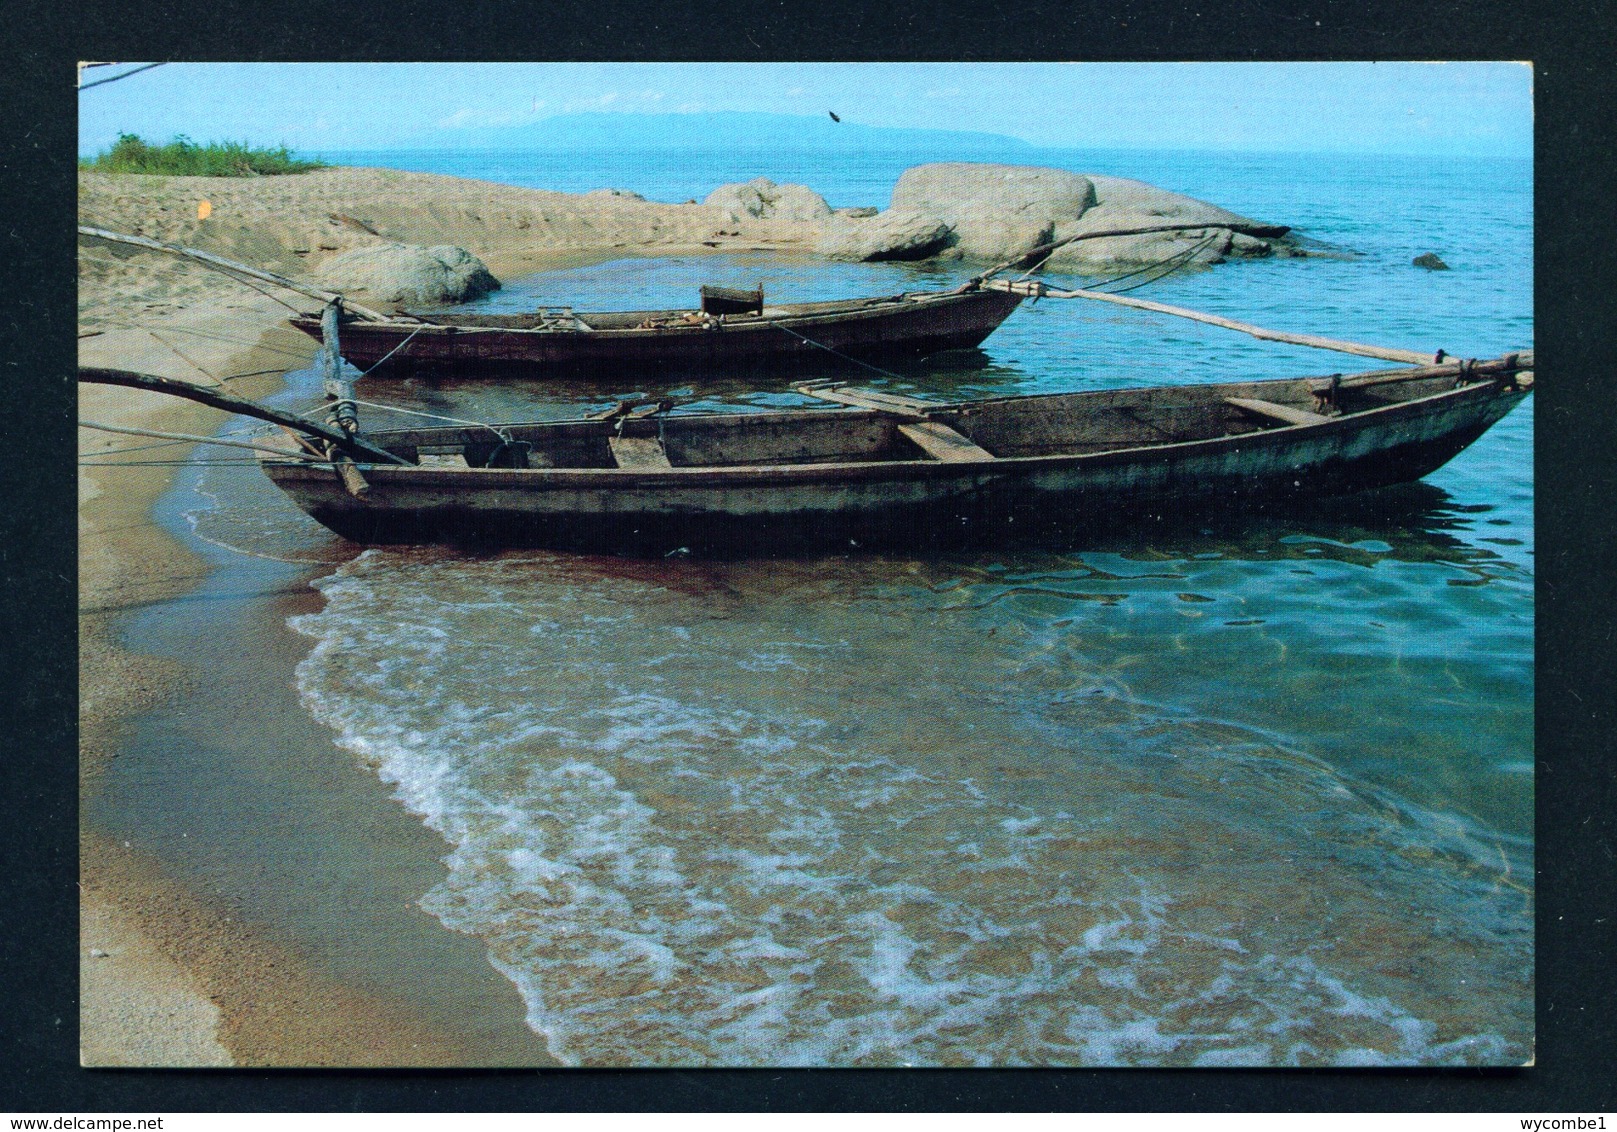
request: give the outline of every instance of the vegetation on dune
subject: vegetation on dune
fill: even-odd
[[[182,134],[167,144],[153,145],[134,134],[120,134],[118,141],[107,150],[94,157],[80,160],[80,168],[98,172],[229,177],[299,173],[326,167],[322,162],[296,159],[285,144],[275,148],[252,147],[236,142],[212,142],[201,146]]]

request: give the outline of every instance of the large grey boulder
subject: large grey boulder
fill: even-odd
[[[462,248],[450,245],[429,247],[392,243],[356,249],[328,260],[320,269],[320,282],[338,292],[363,291],[376,303],[437,304],[461,302],[500,288],[500,284],[476,256]]]
[[[944,254],[996,262],[1018,259],[1049,243],[1077,235],[1173,225],[1208,225],[1205,229],[1081,240],[1054,251],[1049,266],[1081,269],[1117,263],[1156,263],[1184,253],[1188,262],[1215,262],[1225,257],[1297,254],[1290,243],[1282,241],[1286,227],[1261,223],[1205,202],[1131,179],[1039,167],[966,163],[938,163],[913,167],[903,173],[893,191],[892,211],[934,217],[949,226],[951,234]]]
[[[900,176],[892,195],[891,210],[916,212],[935,217],[951,227],[954,247],[964,256],[999,261],[1022,255],[1049,240],[1057,223],[1078,218],[1095,202],[1095,190],[1088,177],[1062,170],[1040,167],[950,162],[911,167]]]
[[[1088,210],[1054,226],[1051,239],[1062,240],[1075,235],[1171,225],[1207,224],[1205,229],[1080,240],[1057,249],[1048,261],[1052,268],[1159,262],[1183,254],[1188,262],[1212,263],[1231,255],[1262,258],[1287,248],[1279,239],[1289,231],[1285,226],[1264,224],[1212,204],[1132,179],[1100,175],[1089,175],[1096,197]]]
[[[859,261],[922,259],[939,251],[949,242],[951,228],[936,217],[917,211],[889,210],[868,218],[839,215],[824,222],[815,250],[818,254],[835,259]]]
[[[806,186],[795,184],[777,184],[766,178],[760,177],[748,182],[723,185],[709,194],[703,203],[725,209],[732,222],[750,219],[793,222],[818,222],[831,215],[832,211],[822,197]]]

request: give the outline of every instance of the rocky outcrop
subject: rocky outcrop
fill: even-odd
[[[1187,262],[1214,263],[1230,256],[1261,257],[1291,250],[1282,240],[1289,228],[1259,222],[1209,203],[1132,179],[1091,174],[1088,179],[1096,191],[1093,205],[1079,216],[1056,225],[1052,235],[1055,241],[1082,234],[1182,224],[1207,224],[1206,229],[1081,240],[1055,250],[1048,263],[1052,268],[1158,262],[1188,252]]]
[[[934,216],[949,226],[953,234],[951,245],[962,256],[998,261],[1018,256],[1050,240],[1056,224],[1079,217],[1095,203],[1094,187],[1087,177],[1052,168],[964,163],[936,163],[906,169],[893,189],[891,208]]]
[[[1207,225],[1182,231],[1080,239],[1053,252],[1050,266],[1082,269],[1113,264],[1154,263],[1185,254],[1185,262],[1215,263],[1229,256],[1259,257],[1277,254],[1302,254],[1285,238],[1287,227],[1257,222],[1220,207],[1135,180],[1040,167],[938,162],[907,169],[893,190],[891,209],[870,220],[852,221],[839,216],[822,224],[817,251],[840,259],[922,258],[934,254],[999,263],[1018,259],[1045,245],[1075,236],[1174,225]],[[939,224],[948,231],[940,241],[933,236]]]
[[[1436,253],[1425,253],[1412,259],[1412,265],[1434,271],[1450,270],[1449,266]]]
[[[501,287],[479,258],[459,247],[447,244],[431,247],[391,243],[377,246],[359,248],[326,261],[318,276],[325,286],[343,293],[362,291],[374,302],[401,304],[438,304],[462,302]]]
[[[941,251],[951,239],[951,227],[937,218],[921,212],[891,209],[872,217],[835,216],[823,224],[815,249],[816,253],[835,259],[861,261],[922,259]]]
[[[806,186],[794,184],[778,184],[760,176],[748,182],[723,185],[709,194],[703,203],[724,209],[732,222],[742,222],[748,219],[795,223],[816,223],[832,215],[832,211],[822,197]]]

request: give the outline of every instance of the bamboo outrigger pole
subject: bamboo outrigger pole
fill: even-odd
[[[1066,290],[1051,288],[1039,281],[1019,282],[988,280],[981,285],[986,288],[1035,297],[1092,299],[1184,318],[1248,334],[1257,338],[1416,365],[1434,364],[1441,359],[1430,353],[1272,330],[1185,308],[1103,292],[1080,289]]]
[[[391,316],[344,299],[340,294],[315,288],[280,275],[248,266],[208,252],[147,238],[84,225],[80,225],[77,232],[83,236],[164,252],[190,258],[217,269],[271,283],[317,299],[324,303],[341,302],[346,310],[372,321],[388,321]]]

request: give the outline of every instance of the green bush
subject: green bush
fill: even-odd
[[[326,167],[323,163],[296,159],[285,145],[273,148],[251,148],[239,142],[213,142],[200,146],[182,134],[165,145],[151,145],[134,134],[120,134],[118,141],[106,151],[88,159],[81,159],[80,167],[98,172],[206,176],[245,176],[299,173]]]

